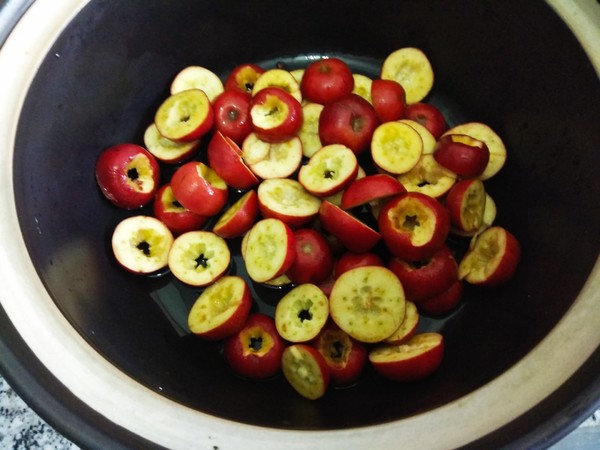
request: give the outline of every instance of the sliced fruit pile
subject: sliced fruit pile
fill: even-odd
[[[324,58],[292,71],[249,64],[236,66],[224,81],[206,67],[190,66],[178,73],[171,84],[170,96],[160,105],[144,136],[144,145],[122,143],[102,151],[96,166],[96,178],[103,195],[117,207],[132,210],[152,205],[153,215],[134,215],[120,222],[111,238],[115,257],[124,268],[136,274],[152,274],[166,269],[181,282],[202,289],[188,316],[189,330],[201,338],[224,343],[224,357],[236,374],[252,379],[271,377],[281,371],[294,389],[309,400],[324,396],[330,383],[342,387],[357,382],[368,362],[381,376],[398,381],[412,381],[429,376],[442,364],[444,345],[442,334],[420,329],[420,314],[439,316],[452,312],[461,302],[464,282],[480,286],[496,286],[507,282],[515,272],[521,252],[517,238],[502,226],[495,225],[496,205],[483,184],[501,170],[507,157],[502,139],[487,125],[476,121],[449,126],[439,108],[425,101],[434,85],[433,69],[425,54],[417,48],[401,48],[384,59],[378,80],[354,72],[339,58]],[[250,282],[289,287],[282,292],[273,317],[253,312]],[[229,272],[231,261],[230,240],[241,238],[241,253],[249,279]],[[449,237],[467,242],[461,253],[450,245]],[[168,166],[174,174],[161,184],[160,171]]]

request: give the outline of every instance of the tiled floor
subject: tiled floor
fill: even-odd
[[[598,410],[588,419],[572,433],[567,436],[549,449],[550,450],[596,450],[600,449],[600,410]]]
[[[79,450],[78,446],[74,444],[57,432],[45,422],[21,400],[4,379],[0,377],[0,450]],[[600,409],[572,433],[553,446],[550,450],[600,450]]]

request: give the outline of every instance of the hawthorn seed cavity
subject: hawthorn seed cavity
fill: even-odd
[[[304,309],[299,312],[298,317],[299,318],[301,322],[304,322],[306,320],[311,320],[312,318],[312,313],[308,310]]]
[[[344,345],[341,341],[336,341],[331,344],[330,349],[330,357],[335,360],[338,360],[342,358],[344,354]]]
[[[137,180],[139,178],[139,174],[136,168],[132,168],[127,170],[127,177],[133,181]]]
[[[143,241],[139,243],[138,244],[136,247],[138,249],[146,256],[150,256],[151,252],[150,251],[150,245],[148,242],[144,241]]]
[[[263,341],[261,337],[251,337],[250,339],[249,346],[252,350],[257,352],[260,351],[262,347]]]
[[[204,253],[201,253],[195,260],[196,264],[195,268],[197,268],[201,266],[204,268],[207,268],[208,266],[208,258],[205,257]]]
[[[406,215],[404,218],[404,222],[402,223],[402,227],[408,230],[412,231],[419,227],[420,225],[417,215]]]

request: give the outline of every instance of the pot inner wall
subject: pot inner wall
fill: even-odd
[[[564,315],[580,291],[598,256],[600,224],[598,166],[600,104],[589,100],[600,95],[597,74],[564,24],[544,4],[460,2],[370,2],[369,11],[387,11],[368,21],[363,8],[346,8],[339,2],[260,2],[249,8],[244,2],[136,1],[127,2],[91,1],[69,24],[43,62],[26,99],[17,135],[14,166],[15,190],[19,219],[28,250],[41,278],[60,310],[94,348],[128,375],[161,394],[206,413],[240,422],[278,428],[313,429],[349,428],[397,420],[439,407],[471,392],[500,375],[533,348]],[[504,140],[509,152],[506,167],[486,186],[499,207],[498,223],[513,231],[523,245],[523,259],[517,276],[509,285],[493,291],[467,288],[463,307],[444,319],[423,319],[422,329],[442,331],[447,341],[444,365],[432,378],[411,385],[387,383],[368,371],[355,387],[331,391],[318,403],[307,402],[295,394],[281,376],[261,383],[244,381],[231,373],[222,359],[219,345],[203,342],[186,332],[184,317],[199,291],[174,282],[170,276],[137,277],[123,271],[113,260],[109,241],[115,224],[132,213],[117,210],[103,199],[93,179],[95,161],[102,149],[120,142],[140,142],[175,73],[189,64],[204,65],[222,76],[241,62],[258,62],[267,68],[281,62],[291,70],[320,55],[341,56],[357,71],[375,78],[385,55],[403,46],[420,46],[431,59],[436,76],[434,89],[428,100],[442,109],[451,125],[467,121],[487,122]],[[258,310],[271,311],[280,291],[253,285]],[[244,273],[238,256],[231,271]]]

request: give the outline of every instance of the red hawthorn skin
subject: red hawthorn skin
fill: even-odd
[[[366,364],[367,358],[367,348],[365,344],[356,340],[351,337],[332,322],[329,322],[315,339],[313,344],[323,356],[329,368],[331,382],[337,386],[347,386],[355,382],[360,376]]]
[[[337,238],[347,250],[359,253],[370,251],[377,243],[381,239],[381,235],[376,231],[368,226],[352,215],[330,202],[326,200],[321,203],[319,214],[319,218],[324,230]]]
[[[342,144],[353,150],[356,155],[360,154],[367,150],[370,144],[373,133],[379,124],[379,119],[373,107],[368,101],[356,94],[352,93],[325,105],[319,117],[319,135],[322,145],[337,144]]]
[[[224,345],[224,356],[231,368],[240,375],[250,379],[264,379],[274,375],[281,369],[281,356],[286,345],[278,333],[273,319],[265,314],[253,313],[248,318],[243,328],[237,333],[227,339]]]
[[[309,101],[324,105],[344,96],[351,93],[354,87],[354,80],[351,69],[345,62],[337,58],[328,58],[311,62],[305,69],[301,83],[301,90],[303,97]]]
[[[420,102],[407,105],[405,112],[405,118],[415,121],[419,123],[429,130],[436,140],[447,130],[447,123],[441,111],[436,107],[429,103]]]
[[[247,93],[237,90],[225,90],[213,101],[214,121],[214,128],[233,140],[236,144],[241,145],[244,139],[252,130],[252,123],[250,115],[251,96]]]
[[[168,204],[176,202],[169,184],[165,184],[159,189],[156,195],[153,205],[154,216],[163,222],[171,231],[174,235],[178,235],[188,231],[199,230],[208,221],[207,217],[198,215],[188,210],[182,206]]]
[[[248,94],[251,94],[255,81],[261,74],[265,72],[265,69],[255,64],[249,63],[245,63],[237,66],[231,71],[224,84],[225,90],[230,90],[232,89],[239,90]]]
[[[487,145],[483,142],[468,136],[448,134],[440,138],[436,144],[433,155],[436,161],[444,167],[462,177],[467,178],[472,178],[480,176],[484,171],[489,161],[490,154]]]
[[[371,360],[373,368],[382,376],[395,381],[407,382],[419,380],[427,377],[437,370],[443,361],[445,343],[443,337],[439,334],[440,342],[436,346],[423,350],[418,354],[406,359],[401,358],[397,360],[380,363],[375,363]],[[437,333],[421,333],[414,336],[408,341],[401,345],[410,347],[417,343],[424,334],[433,334],[437,335]],[[399,352],[399,356],[403,355]]]
[[[210,167],[231,187],[242,190],[258,185],[259,181],[256,176],[244,162],[242,156],[242,151],[234,141],[218,131],[213,134],[209,142],[207,150],[207,155]]]
[[[441,249],[437,251],[430,257],[420,261],[414,262],[406,261],[398,257],[392,257],[388,264],[388,268],[397,275],[403,286],[407,299],[416,303],[441,293],[449,288],[458,278],[458,264],[448,246],[444,245]]]
[[[96,163],[95,174],[97,183],[105,197],[117,207],[130,210],[140,208],[152,202],[159,187],[160,167],[155,157],[144,148],[135,144],[123,143],[109,147],[101,153]],[[146,191],[142,190],[138,172],[131,168],[129,164],[135,164],[136,158],[144,158],[151,171],[151,177],[153,181],[153,188]]]
[[[316,230],[309,228],[294,229],[294,242],[296,250],[296,257],[292,265],[288,270],[286,274],[294,284],[298,284],[309,283],[318,284],[324,281],[331,274],[334,262],[332,251],[326,239]]]
[[[371,97],[373,105],[381,122],[385,122],[398,120],[404,118],[406,110],[406,100],[405,91],[401,84],[393,80],[376,79],[372,81],[371,90]]]
[[[374,265],[379,266],[384,266],[384,263],[380,256],[372,252],[365,252],[359,253],[347,251],[339,257],[334,267],[334,278],[337,278],[348,270],[358,267]]]
[[[408,192],[393,198],[383,205],[378,217],[379,231],[389,251],[394,255],[408,261],[418,261],[429,257],[444,246],[450,230],[450,218],[447,209],[436,199],[424,194],[416,192]],[[422,233],[427,227],[421,222],[434,220],[433,230],[427,241],[414,243],[413,236],[417,233]]]
[[[441,316],[453,310],[460,303],[463,292],[463,280],[456,280],[448,289],[440,294],[425,299],[419,302],[417,306],[420,312],[432,316]]]
[[[262,105],[267,104],[270,98],[276,97],[287,105],[288,109],[288,115],[282,123],[276,126],[269,128],[265,128],[260,125],[252,117],[252,124],[253,130],[262,141],[275,143],[289,140],[297,134],[303,124],[302,106],[294,97],[282,89],[277,87],[268,87],[261,90],[253,96],[250,112],[251,116],[254,116],[255,112]]]
[[[406,190],[397,178],[387,174],[380,173],[378,174],[368,175],[351,182],[344,191],[342,196],[341,205],[342,209],[351,209],[373,201],[382,201],[390,197],[406,192]]]

